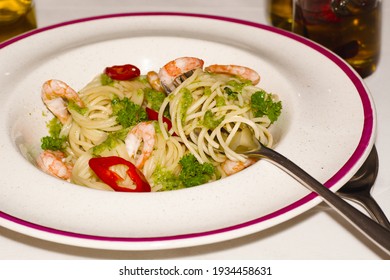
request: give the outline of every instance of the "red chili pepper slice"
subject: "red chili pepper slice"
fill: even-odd
[[[154,111],[154,110],[147,107],[146,106],[146,111],[148,115],[149,120],[158,120],[158,112]],[[172,122],[167,118],[163,116],[163,122],[167,124],[167,127],[169,131],[172,127]]]
[[[129,80],[140,76],[140,70],[135,66],[130,64],[126,64],[124,65],[117,65],[109,67],[106,67],[104,73],[110,77],[111,79],[118,80]]]
[[[141,171],[136,168],[132,163],[120,157],[114,156],[104,157],[91,158],[89,161],[89,165],[90,167],[102,181],[111,187],[116,191],[121,192],[150,192],[151,188],[149,184],[144,176]],[[126,172],[135,184],[136,188],[134,189],[127,188],[119,185],[117,181],[123,181],[124,179],[115,172],[109,169],[111,167],[116,165],[124,165],[128,167],[128,169]]]

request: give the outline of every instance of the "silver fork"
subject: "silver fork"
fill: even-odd
[[[352,206],[319,182],[293,162],[276,151],[265,146],[260,141],[256,140],[257,147],[252,150],[244,150],[239,147],[236,150],[237,153],[243,154],[253,158],[263,158],[271,162],[286,172],[310,190],[321,196],[326,203],[369,238],[381,248],[389,254],[390,254],[390,231],[367,216]]]
[[[380,224],[390,230],[390,223],[388,219],[383,211],[375,200],[371,195],[371,190],[376,180],[379,165],[378,154],[374,145],[369,156],[354,176],[340,189],[337,192],[340,196],[346,199],[356,202],[362,206],[368,212],[370,216]]]
[[[171,90],[177,87],[182,83],[194,73],[195,69],[193,69],[191,70],[186,72],[180,75],[173,80],[172,85],[168,85],[162,82],[161,81],[161,85],[166,92],[168,94],[169,94],[174,90]]]

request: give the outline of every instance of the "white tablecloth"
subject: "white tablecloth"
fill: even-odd
[[[195,247],[170,250],[152,251],[117,251],[90,249],[64,245],[34,238],[0,227],[0,259],[187,259],[347,259],[389,259],[390,257],[374,246],[363,236],[324,204],[320,205],[301,215],[284,223],[261,232],[233,240],[220,243]],[[65,1],[55,0],[36,0],[36,9],[39,27],[79,18],[113,13],[161,11],[203,13],[237,18],[262,23],[267,23],[265,8],[265,0],[166,0],[162,1],[156,0],[69,0]],[[390,69],[390,4],[383,0],[383,39],[381,60],[377,71],[365,80],[375,100],[378,118],[378,130],[376,144],[380,159],[380,166],[379,175],[372,194],[382,207],[385,213],[390,217],[390,125],[386,122],[390,121],[390,81],[389,77]]]

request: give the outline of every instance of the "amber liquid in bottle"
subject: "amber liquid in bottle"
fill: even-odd
[[[331,1],[327,0],[320,0],[300,1],[295,1],[294,13],[293,32],[304,36],[317,42],[333,51],[346,60],[363,78],[368,76],[376,70],[380,55],[381,39],[381,1],[349,1],[357,3],[365,3],[364,7],[354,6],[332,6]],[[333,1],[333,5],[336,5],[340,1]]]
[[[268,16],[272,25],[286,30],[291,31],[292,25],[292,0],[267,0],[267,10]]]
[[[0,0],[0,42],[8,39],[30,30],[35,29],[37,25],[34,6],[31,0]]]

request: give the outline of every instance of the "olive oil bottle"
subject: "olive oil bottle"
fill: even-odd
[[[34,4],[32,0],[0,0],[0,42],[11,38],[20,34],[36,28],[37,26]]]
[[[268,17],[272,25],[276,27],[291,31],[292,25],[292,0],[267,0],[267,11]]]

